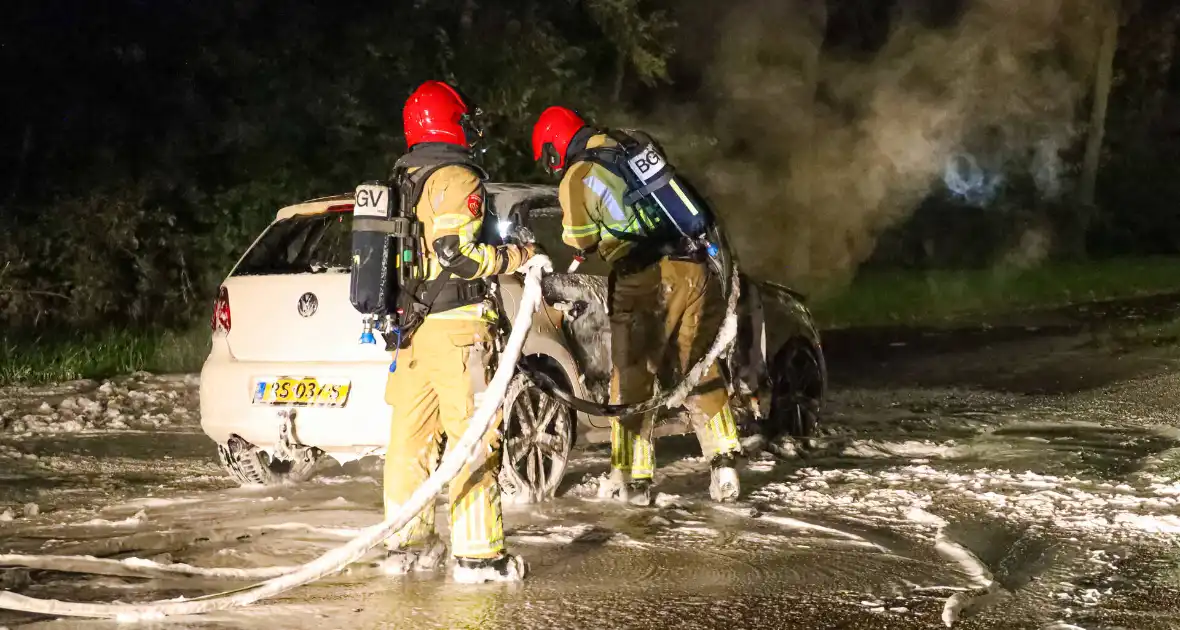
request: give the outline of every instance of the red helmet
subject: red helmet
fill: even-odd
[[[480,135],[471,122],[469,106],[457,90],[448,84],[438,81],[428,81],[419,86],[411,95],[407,101],[403,111],[404,134],[409,147],[426,142],[443,142],[470,148],[476,138]]]
[[[532,135],[532,146],[535,160],[542,161],[542,165],[548,172],[558,172],[565,168],[566,154],[572,139],[580,130],[587,126],[585,121],[572,109],[559,106],[551,106],[542,112],[535,124]]]

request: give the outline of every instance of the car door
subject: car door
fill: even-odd
[[[561,273],[572,259],[572,253],[560,243],[560,214],[555,187],[512,184],[490,184],[488,188],[491,205],[489,213],[497,225],[496,234],[488,237],[494,242],[506,242],[513,229],[523,227],[534,232],[539,230],[547,240],[538,242],[542,250],[554,260],[555,274],[547,274],[543,282],[544,306],[533,318],[533,327],[523,349],[526,357],[547,363],[547,370],[559,372],[553,377],[559,376],[576,396],[586,398],[596,395],[588,387],[597,377],[593,374],[588,376],[585,370],[586,362],[580,358],[580,349],[569,334],[569,315],[563,310],[565,299],[553,293],[552,287],[562,283],[556,279],[567,274]],[[514,316],[520,302],[523,286],[519,274],[500,275],[500,298],[506,316]],[[585,429],[588,425],[586,416],[579,413],[579,429]],[[553,231],[554,222],[556,226],[557,243],[553,243],[547,238]]]
[[[515,218],[531,231],[539,248],[549,256],[553,264],[554,272],[546,276],[543,285],[545,300],[548,307],[561,313],[561,328],[567,345],[578,364],[580,373],[593,399],[605,401],[608,394],[610,373],[610,339],[606,305],[606,278],[609,268],[598,256],[591,256],[573,273],[568,272],[577,252],[562,242],[561,209],[555,206],[537,206],[518,211]]]

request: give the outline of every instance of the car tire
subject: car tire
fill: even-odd
[[[501,471],[499,477],[504,495],[516,503],[538,503],[554,497],[565,473],[573,443],[576,417],[572,411],[536,387],[523,374],[518,373],[510,383],[505,397]],[[550,374],[561,385],[565,380],[563,376]]]
[[[771,440],[785,435],[798,440],[806,440],[814,436],[818,427],[820,410],[825,387],[823,366],[816,350],[806,340],[796,339],[785,345],[776,356],[772,373],[772,396],[770,409],[766,421],[765,436]]]
[[[308,447],[299,449],[296,461],[281,461],[272,459],[268,453],[250,444],[238,436],[234,434],[226,444],[218,444],[218,458],[223,468],[232,479],[243,486],[274,486],[305,482],[314,476],[323,453],[319,449]]]

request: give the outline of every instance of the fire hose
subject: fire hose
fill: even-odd
[[[730,279],[725,316],[717,335],[704,356],[693,366],[677,386],[662,392],[645,401],[623,404],[605,404],[575,397],[569,390],[563,388],[544,372],[522,364],[520,371],[541,390],[566,406],[589,415],[609,417],[623,417],[637,415],[663,407],[674,408],[682,404],[689,394],[716,360],[731,347],[736,337],[740,291],[740,274],[736,265],[731,263],[728,272]],[[710,265],[722,282],[725,277],[715,259],[710,259]]]
[[[521,302],[494,375],[464,434],[444,455],[438,466],[396,513],[382,522],[364,529],[355,538],[305,564],[291,567],[271,567],[248,570],[191,567],[187,565],[160,565],[144,561],[136,566],[122,562],[128,569],[137,566],[151,574],[224,578],[270,578],[247,587],[188,599],[182,598],[140,603],[86,603],[34,598],[0,590],[0,608],[50,616],[109,618],[128,622],[174,615],[199,614],[249,605],[334,574],[362,558],[371,550],[398,531],[431,502],[468,461],[474,459],[506,395],[509,384],[515,373],[532,320],[542,301],[541,278],[543,264],[528,270]],[[737,332],[737,313],[740,279],[735,266],[730,269],[730,285],[726,315],[718,334],[706,353],[679,385],[644,402],[625,405],[605,405],[575,398],[541,373],[525,372],[534,382],[566,404],[594,415],[634,415],[664,406],[673,407],[680,405],[709,368],[732,344]],[[76,571],[106,573],[117,569],[112,561],[85,556],[38,556],[0,555],[0,565],[50,569],[67,566]]]
[[[364,529],[357,537],[309,562],[283,574],[244,588],[188,599],[181,598],[133,604],[115,603],[84,603],[32,598],[0,590],[0,608],[51,616],[113,618],[122,621],[135,621],[173,615],[197,614],[244,606],[282,593],[336,573],[362,558],[370,551],[403,527],[417,514],[432,502],[441,490],[482,447],[484,434],[493,429],[493,419],[502,403],[520,357],[533,315],[541,305],[541,266],[534,266],[526,274],[524,292],[499,364],[482,400],[469,422],[468,428],[457,442],[447,450],[440,463],[430,476],[394,514],[382,522]]]

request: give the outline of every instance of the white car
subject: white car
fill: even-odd
[[[200,391],[202,429],[217,445],[221,463],[235,480],[243,484],[298,482],[310,477],[325,454],[341,463],[385,452],[392,412],[383,397],[391,357],[382,344],[360,344],[361,318],[349,301],[349,270],[353,200],[351,194],[319,199],[283,208],[224,280],[212,311],[212,351],[203,366]],[[809,314],[796,294],[774,284],[745,282],[738,348],[728,361],[735,396],[745,409],[760,392],[770,423],[796,436],[810,433],[827,383],[820,342]],[[609,336],[605,310],[605,264],[588,260],[576,274],[551,273],[545,280],[546,309],[535,317],[524,348],[525,361],[579,398],[605,402],[609,380]],[[554,495],[561,481],[570,449],[576,441],[609,441],[609,421],[569,410],[518,374],[505,401],[505,491],[541,500]],[[529,228],[560,270],[565,270],[574,253],[560,243],[560,212],[554,186],[488,184],[489,216],[498,222],[502,239],[508,225]],[[495,298],[506,327],[512,320],[523,288],[518,275],[499,276]],[[674,414],[657,428],[657,435],[690,431],[684,419]]]

